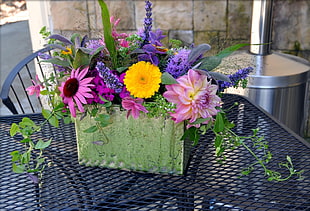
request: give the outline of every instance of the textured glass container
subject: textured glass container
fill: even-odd
[[[163,118],[149,118],[142,113],[138,119],[133,119],[130,115],[128,119],[126,118],[127,111],[120,111],[119,108],[113,108],[110,117],[113,123],[93,133],[86,133],[82,131],[97,123],[94,119],[88,115],[80,121],[77,117],[75,123],[76,130],[78,151],[79,163],[88,166],[97,166],[118,169],[123,169],[142,172],[160,173],[175,174],[179,175],[184,173],[189,157],[191,145],[190,140],[180,140],[184,132],[184,123],[175,124],[171,119]]]

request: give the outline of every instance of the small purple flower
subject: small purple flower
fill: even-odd
[[[159,41],[166,37],[165,35],[162,35],[162,30],[158,29],[157,28],[156,32],[154,32],[150,31],[149,33],[150,43],[155,45],[156,46],[162,46],[162,43]]]
[[[39,180],[37,176],[33,174],[29,173],[26,173],[28,177],[33,183],[38,184],[39,182]]]
[[[231,81],[232,82],[222,81],[218,80],[219,92],[221,92],[225,89],[231,87],[236,86],[240,83],[239,82],[247,78],[250,72],[252,72],[253,68],[254,67],[249,67],[241,69],[240,69],[235,73],[228,76]]]
[[[51,55],[50,55],[46,53],[39,52],[38,54],[39,58],[46,60],[52,58]]]
[[[101,77],[108,88],[115,90],[116,93],[120,93],[123,89],[123,85],[120,81],[117,76],[113,74],[111,70],[107,67],[105,65],[103,62],[98,62],[96,66],[96,70],[99,72],[99,76]]]
[[[138,55],[138,61],[143,61],[150,62],[155,65],[158,66],[159,62],[159,60],[156,54],[165,54],[166,52],[161,51],[157,50],[157,49],[154,45],[150,44],[147,44],[143,46],[142,49],[145,53]]]
[[[192,63],[188,63],[188,55],[189,55],[191,51],[186,49],[180,49],[177,54],[169,58],[165,71],[172,75],[175,78],[177,78],[185,74],[191,67]]]
[[[97,39],[99,40],[90,40],[86,43],[86,47],[90,49],[92,49],[94,50],[90,53],[92,54],[100,47],[104,46],[104,41],[101,39]]]

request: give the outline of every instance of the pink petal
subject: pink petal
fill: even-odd
[[[83,70],[79,72],[77,70],[77,74],[76,78],[81,79],[85,77],[88,72],[88,68],[84,68]]]

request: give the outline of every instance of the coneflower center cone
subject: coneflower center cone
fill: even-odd
[[[74,96],[77,92],[79,87],[79,82],[76,78],[72,78],[68,80],[67,80],[64,86],[63,91],[63,92],[66,97],[70,97]]]

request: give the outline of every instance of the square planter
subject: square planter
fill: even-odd
[[[142,172],[161,173],[174,174],[178,175],[183,174],[188,162],[190,152],[191,144],[190,140],[180,140],[183,135],[185,126],[183,123],[175,124],[171,119],[159,118],[150,118],[143,114],[137,119],[132,118],[131,116],[127,119],[126,115],[128,111],[122,111],[118,108],[114,107],[110,116],[112,124],[102,128],[93,133],[86,133],[82,131],[97,123],[89,114],[83,119],[76,118],[75,124],[76,130],[78,153],[79,163],[84,165],[105,167],[119,169],[123,169]]]

